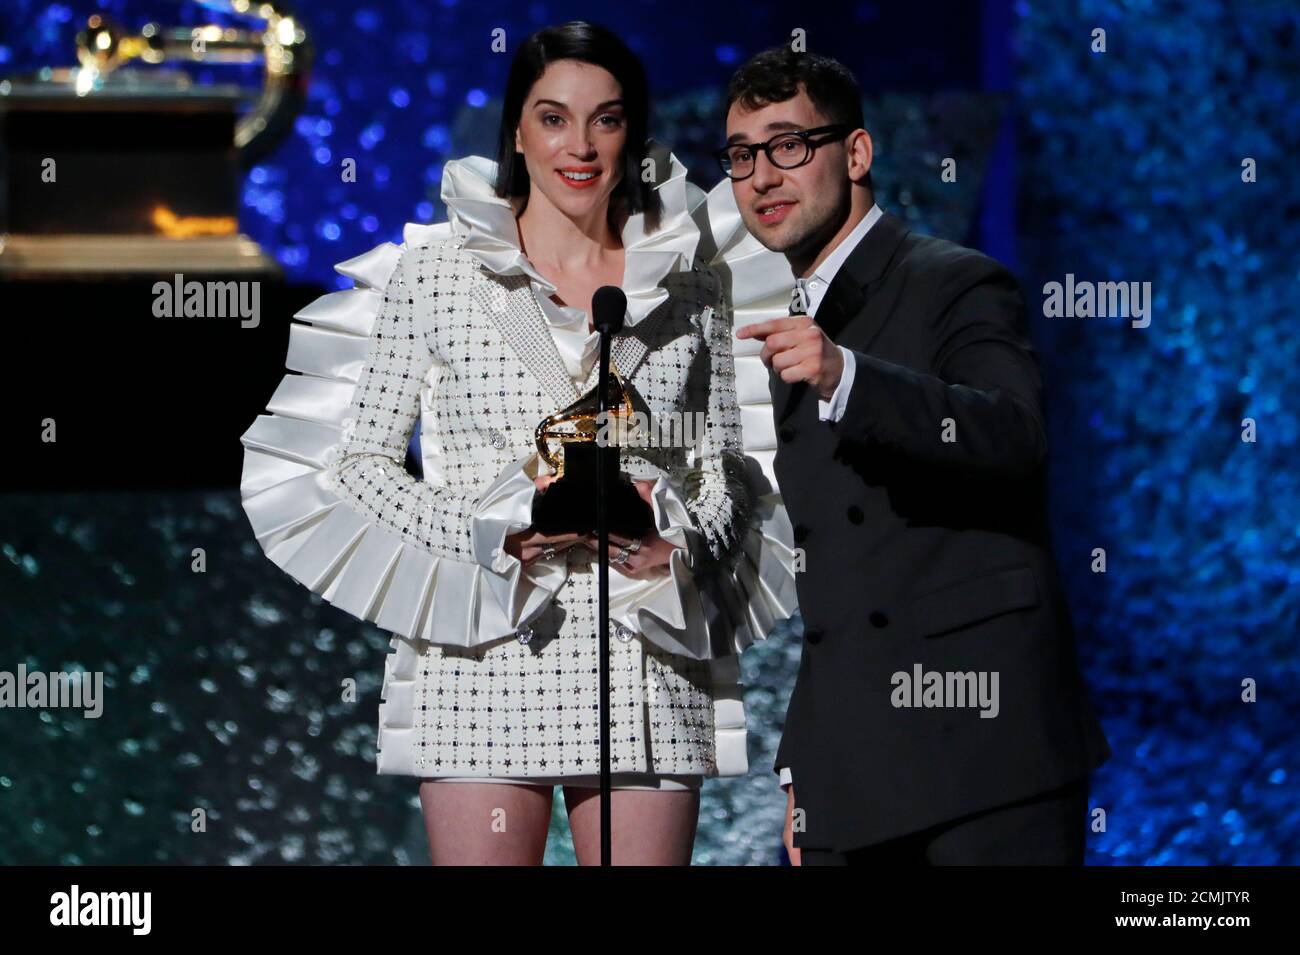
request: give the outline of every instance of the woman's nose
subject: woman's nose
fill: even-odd
[[[571,152],[576,156],[586,159],[591,158],[595,153],[594,144],[590,135],[585,129],[572,134],[567,144]]]

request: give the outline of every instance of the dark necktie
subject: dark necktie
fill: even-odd
[[[769,369],[773,401],[777,415],[778,423],[784,416],[783,409],[787,408],[792,389],[791,385],[783,381],[775,370]],[[789,307],[789,315],[803,315],[807,314],[810,301],[807,290],[806,279],[796,278]]]

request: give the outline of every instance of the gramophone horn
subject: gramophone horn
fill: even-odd
[[[594,386],[585,394],[566,407],[544,418],[538,425],[535,432],[536,445],[540,456],[559,476],[563,475],[563,446],[571,442],[595,442],[599,429],[598,386]],[[626,423],[634,412],[623,378],[611,364],[606,404],[609,409],[608,414],[619,420],[620,430],[626,433]],[[552,440],[560,443],[559,453],[551,447]]]
[[[265,29],[236,29],[213,24],[188,27],[164,27],[156,23],[146,24],[138,34],[130,34],[102,15],[92,15],[76,39],[78,60],[86,70],[103,75],[133,61],[154,64],[169,62],[237,63],[264,62],[263,86],[252,109],[238,120],[234,136],[242,167],[247,167],[271,151],[291,127],[305,100],[307,73],[312,61],[312,45],[301,22],[294,18],[282,0],[261,0],[256,4],[233,0],[204,0],[206,6],[219,5],[232,14],[264,20]]]

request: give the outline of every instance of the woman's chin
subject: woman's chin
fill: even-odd
[[[608,194],[602,190],[593,190],[589,193],[577,193],[552,195],[551,200],[554,205],[571,218],[579,218],[589,214],[594,210],[602,207],[608,199]],[[561,190],[568,187],[561,186]]]

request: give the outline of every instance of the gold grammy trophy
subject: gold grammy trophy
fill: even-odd
[[[653,510],[640,496],[632,482],[620,476],[618,466],[618,448],[636,435],[634,411],[624,380],[611,361],[606,400],[606,419],[600,419],[598,385],[564,408],[547,416],[537,425],[535,436],[539,457],[552,468],[557,479],[533,499],[533,528],[546,535],[596,532],[596,480],[598,468],[603,467],[609,495],[607,517],[610,532],[623,537],[640,538],[653,528]],[[601,448],[602,424],[607,447]]]

